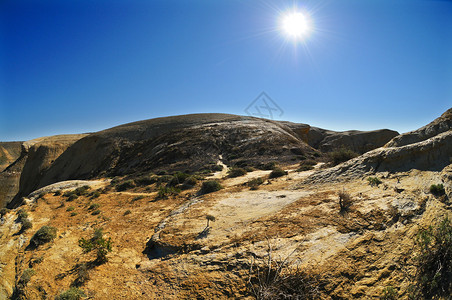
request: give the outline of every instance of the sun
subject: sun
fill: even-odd
[[[309,18],[307,14],[300,12],[291,12],[283,15],[281,19],[281,27],[283,31],[287,36],[296,40],[302,39],[310,33],[311,29],[311,23]]]

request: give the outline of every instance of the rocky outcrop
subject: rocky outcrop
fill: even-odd
[[[12,163],[20,156],[22,142],[0,142],[0,172],[1,172]]]
[[[9,188],[7,193],[0,197],[3,201],[2,205],[8,204],[11,207],[17,206],[20,202],[20,198],[35,190],[41,177],[57,158],[70,146],[76,141],[87,135],[85,134],[75,134],[73,135],[60,135],[48,137],[44,137],[24,142],[22,148],[20,157],[3,172],[0,174],[0,178],[5,178],[9,176]]]
[[[430,124],[408,134],[397,137],[383,147],[376,149],[337,166],[314,174],[309,180],[312,181],[324,181],[341,180],[347,178],[354,178],[378,172],[404,172],[413,169],[428,171],[440,171],[444,168],[452,163],[452,130],[446,130],[450,123],[450,109],[445,114]]]
[[[371,131],[359,131],[355,130],[340,132],[327,130],[315,127],[311,127],[308,134],[307,141],[309,145],[323,152],[329,152],[339,148],[344,148],[349,149],[357,153],[362,154],[382,146],[393,138],[398,135],[398,132],[387,129],[383,129]]]
[[[24,174],[21,179],[20,197],[36,189],[55,182],[72,179],[87,179],[105,176],[112,176],[163,170],[170,172],[189,170],[193,171],[200,170],[217,161],[220,154],[227,165],[255,165],[272,161],[277,161],[282,164],[295,161],[304,154],[308,156],[316,151],[305,143],[296,133],[285,125],[274,121],[250,117],[222,114],[196,114],[153,119],[127,124],[88,135],[72,145],[48,167],[50,161],[46,160],[45,167],[34,166],[24,167]],[[37,148],[33,153],[34,158],[40,155]],[[39,175],[31,170],[41,169]],[[36,161],[43,161],[38,157]]]
[[[421,128],[411,132],[406,133],[396,137],[387,143],[384,147],[398,147],[406,145],[420,142],[452,129],[452,108],[450,108],[438,118],[433,121],[427,125]]]

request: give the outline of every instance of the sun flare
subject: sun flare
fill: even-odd
[[[311,29],[310,21],[307,15],[303,13],[299,12],[291,12],[282,16],[282,29],[287,36],[294,39],[301,39],[308,35]]]

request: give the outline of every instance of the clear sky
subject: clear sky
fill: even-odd
[[[245,115],[245,108],[264,91],[284,112],[277,118],[335,130],[389,128],[404,132],[423,126],[452,106],[452,2],[428,0],[318,0],[314,1],[190,0],[121,0],[66,0],[1,0],[0,5],[0,141],[25,140],[48,135],[97,131],[128,122],[163,116],[203,112],[219,112]],[[303,39],[294,40],[280,29],[282,15],[294,10],[301,11],[310,18],[311,30]]]

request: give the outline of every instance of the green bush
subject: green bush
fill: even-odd
[[[21,230],[23,232],[31,228],[32,228],[32,222],[28,219],[24,219],[20,222],[22,223]]]
[[[358,154],[349,149],[343,147],[336,150],[332,151],[327,154],[329,160],[332,165],[337,165],[341,163],[349,160],[358,156]]]
[[[288,172],[287,172],[282,169],[278,167],[274,169],[272,169],[274,170],[270,173],[269,178],[277,178],[288,174]]]
[[[97,191],[92,191],[94,192],[90,193],[90,198],[93,199],[100,197],[101,193],[99,190],[95,190]]]
[[[178,172],[174,174],[172,178],[168,183],[169,186],[174,186],[172,187],[179,185],[177,184],[182,184],[190,175],[186,173],[180,172]]]
[[[117,191],[123,191],[134,188],[135,187],[135,183],[131,180],[128,180],[122,183],[117,185],[116,188]]]
[[[445,190],[443,184],[432,184],[430,187],[430,193],[434,195],[435,196],[441,196],[445,194]]]
[[[298,172],[312,170],[317,163],[316,161],[310,159],[306,159],[300,163],[299,168],[297,170]]]
[[[25,209],[21,208],[17,213],[18,218],[19,222],[23,222],[21,221],[24,220],[28,218],[28,213]]]
[[[243,176],[243,175],[247,174],[247,172],[244,168],[234,167],[230,169],[229,169],[228,173],[228,177],[232,178],[237,177]]]
[[[271,170],[275,169],[277,165],[276,162],[270,162],[263,164],[259,164],[258,167],[259,169],[264,170]]]
[[[74,193],[75,194],[71,194],[67,197],[66,201],[72,201],[76,200],[79,196],[78,195]]]
[[[83,238],[79,240],[79,245],[85,253],[88,253],[94,251],[96,252],[96,263],[104,263],[108,261],[106,255],[112,251],[112,245],[111,238],[106,239],[103,237],[103,233],[102,229],[96,229],[91,239],[85,239]]]
[[[416,243],[419,253],[416,259],[417,264],[416,277],[416,292],[421,295],[426,299],[436,299],[439,297],[449,297],[452,293],[452,226],[448,217],[446,217],[434,227],[430,226],[419,231],[416,238]]]
[[[75,212],[71,212],[70,216],[72,217],[77,215],[79,213]]]
[[[94,210],[99,208],[101,206],[97,203],[93,203],[87,208],[90,210]]]
[[[99,215],[101,213],[100,209],[97,209],[95,210],[90,214],[95,215]]]
[[[35,275],[36,273],[32,268],[28,268],[26,269],[25,269],[21,276],[19,280],[19,285],[25,286],[31,279],[31,277]]]
[[[394,300],[398,299],[398,295],[396,290],[391,286],[387,286],[382,292],[381,297],[380,295],[380,300]]]
[[[200,192],[201,194],[205,194],[214,192],[218,191],[223,188],[222,187],[220,183],[218,181],[214,180],[210,180],[203,182]]]
[[[140,195],[135,197],[132,199],[132,203],[133,202],[146,198],[145,197],[144,195]]]
[[[83,196],[87,194],[87,192],[90,188],[90,187],[86,185],[75,189],[74,192],[77,196]]]
[[[70,212],[68,211],[73,211],[75,208],[72,206],[69,207],[65,210],[67,211]]]
[[[175,196],[179,194],[181,190],[172,186],[161,186],[158,191],[156,199],[166,199],[170,196]]]
[[[345,212],[349,210],[351,206],[353,201],[351,195],[348,193],[344,191],[342,191],[338,193],[339,199],[340,212]]]
[[[371,186],[377,186],[383,182],[377,177],[368,177],[367,180]]]
[[[47,226],[42,226],[33,236],[31,239],[30,243],[37,247],[37,246],[50,242],[56,238],[56,234],[57,230],[55,227]]]
[[[155,183],[158,181],[158,177],[156,176],[142,176],[135,179],[135,183],[139,186],[147,186]]]
[[[251,190],[257,190],[259,185],[263,184],[264,180],[260,177],[259,178],[255,178],[247,182],[246,185],[250,187]]]
[[[183,183],[183,186],[181,186],[185,189],[191,188],[195,186],[197,183],[197,179],[193,176],[188,177]]]
[[[78,300],[82,298],[82,297],[86,297],[85,293],[80,289],[79,288],[71,287],[71,288],[61,293],[55,297],[55,300]]]

